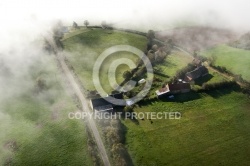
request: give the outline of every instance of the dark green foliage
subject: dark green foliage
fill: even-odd
[[[143,76],[146,72],[146,68],[147,67],[143,66],[142,67],[138,69],[139,70],[135,73],[135,77],[139,78]]]
[[[155,37],[155,32],[153,30],[149,30],[147,34],[147,38],[150,40],[154,39]]]
[[[89,24],[89,22],[90,21],[86,20],[85,19],[84,24],[87,28]]]
[[[222,81],[224,82],[210,83],[211,84],[204,83],[202,86],[202,90],[212,90],[222,88],[229,88],[237,86],[238,87],[237,83],[234,81]]]
[[[36,87],[39,93],[40,92],[44,90],[47,88],[46,83],[46,82],[42,77],[38,77],[36,80]]]
[[[132,77],[132,73],[129,71],[125,71],[123,74],[123,78],[127,80],[128,80]]]
[[[75,22],[74,21],[72,26],[74,29],[78,29],[79,28],[77,23]]]
[[[227,74],[232,75],[232,72],[226,69],[226,67],[220,66],[215,66],[214,64],[210,64],[210,66],[214,68],[220,72]]]

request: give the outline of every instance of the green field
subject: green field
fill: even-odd
[[[181,112],[182,116],[181,120],[147,120],[145,119],[136,121],[126,120],[122,121],[127,128],[126,143],[127,147],[135,165],[213,165],[247,165],[250,161],[248,157],[250,154],[248,141],[250,140],[250,136],[248,132],[250,129],[250,121],[249,123],[250,114],[249,110],[250,106],[250,101],[248,97],[235,89],[231,88],[212,91],[207,93],[198,93],[192,92],[185,94],[176,95],[174,102],[165,102],[154,99],[150,102],[144,103],[133,110],[136,112],[170,112],[176,111]],[[155,75],[163,80],[167,80],[175,75],[177,71],[184,67],[192,61],[192,57],[188,56],[184,53],[177,51],[173,51],[167,58],[164,63],[156,66],[161,72],[169,77],[163,77]],[[216,72],[209,70],[209,75],[195,81],[194,87],[199,87],[204,83],[213,83],[227,80],[223,76]],[[157,88],[151,90],[152,95]],[[230,155],[230,159],[226,158]]]
[[[176,102],[163,102],[156,100],[143,106],[135,108],[134,112],[165,112],[176,111],[182,113],[182,118],[179,120],[161,119],[163,120],[152,120],[152,125],[149,119],[140,120],[136,123],[130,120],[124,120],[123,122],[127,128],[126,144],[135,165],[146,165],[150,166],[155,165],[235,165],[248,165],[250,161],[249,157],[250,155],[250,133],[250,114],[249,110],[250,106],[250,100],[244,95],[240,93],[224,89],[207,93],[195,94],[197,93],[190,93],[177,97]]]
[[[193,59],[189,56],[182,52],[178,51],[172,51],[172,53],[168,56],[167,57],[164,62],[158,65],[157,64],[157,68],[160,68],[160,71],[165,74],[171,77],[175,76],[177,71],[185,67],[189,63],[191,63]]]
[[[77,120],[70,120],[67,113],[78,110],[70,96],[66,92],[62,85],[61,75],[56,67],[56,64],[53,58],[44,56],[41,60],[37,61],[32,67],[29,74],[32,78],[28,81],[32,86],[26,91],[16,96],[12,97],[3,103],[1,103],[1,109],[4,110],[1,114],[0,127],[1,132],[0,143],[0,165],[41,165],[91,165],[92,162],[87,150],[87,136],[84,122]],[[38,76],[46,80],[46,88],[38,93],[35,91],[36,79]]]
[[[235,74],[241,74],[243,79],[250,81],[250,76],[249,72],[250,68],[250,51],[241,49],[235,48],[225,45],[220,45],[205,51],[201,53],[203,56],[210,57],[215,57],[215,65],[227,67],[226,68]]]
[[[89,90],[95,90],[92,79],[93,67],[98,56],[106,49],[113,46],[118,45],[131,45],[143,51],[146,47],[146,38],[141,36],[124,32],[107,30],[99,29],[93,29],[75,36],[62,40],[65,48],[66,56],[70,63],[73,67],[75,72],[83,84],[84,87]],[[111,55],[104,61],[102,66],[100,70],[100,81],[103,87],[107,92],[111,92],[113,90],[108,81],[108,71],[111,63],[115,60],[122,58],[126,58],[130,59],[135,62],[137,58],[134,54],[126,52],[116,52]],[[130,68],[126,65],[120,65],[114,74],[116,79],[119,84],[124,80],[122,76],[123,72]]]

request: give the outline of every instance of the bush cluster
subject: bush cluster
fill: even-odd
[[[221,88],[225,88],[229,87],[238,86],[238,84],[234,81],[222,81],[224,82],[210,83],[203,83],[202,88],[203,91],[212,90]]]

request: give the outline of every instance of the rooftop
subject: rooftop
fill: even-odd
[[[208,70],[205,66],[201,66],[199,67],[194,70],[190,72],[186,73],[186,78],[187,76],[189,80],[193,80],[205,75],[208,74]]]
[[[173,84],[169,84],[169,87],[170,91],[182,90],[185,89],[191,89],[191,88],[189,83],[185,83],[181,82],[182,83]]]

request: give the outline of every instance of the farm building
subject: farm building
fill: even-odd
[[[161,89],[156,91],[156,93],[159,99],[160,96],[161,97],[168,95],[181,93],[185,93],[190,91],[191,89],[191,87],[189,83],[183,82],[177,82],[179,83],[169,84],[168,84],[161,88]]]
[[[90,106],[93,111],[102,112],[108,111],[111,112],[113,111],[113,105],[111,104],[106,100],[104,99],[106,98],[99,98],[95,99],[91,99],[90,102]]]
[[[205,66],[201,66],[199,67],[194,70],[190,72],[186,73],[185,81],[191,81],[199,78],[204,76],[208,74],[208,70]]]
[[[123,94],[119,93],[120,94],[113,94],[106,97],[97,98],[93,99],[90,100],[90,106],[93,111],[106,112],[104,111],[112,112],[114,108],[114,107],[118,106],[122,106],[126,105],[125,101],[123,100],[115,100],[118,99],[123,99]]]
[[[190,91],[191,89],[191,88],[190,84],[185,82],[180,82],[182,83],[172,84],[168,84],[171,94],[181,93],[185,93]]]

